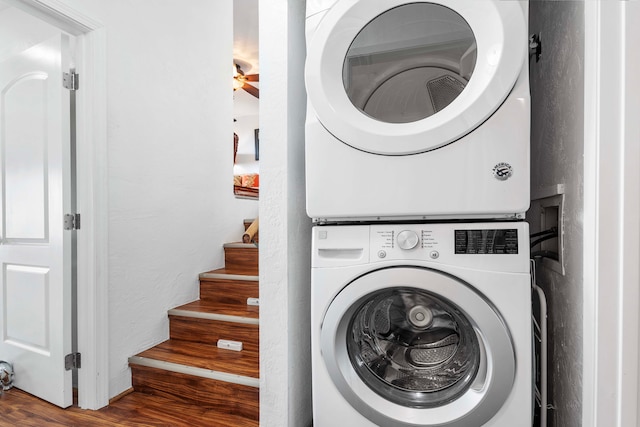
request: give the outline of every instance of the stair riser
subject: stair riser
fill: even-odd
[[[133,377],[133,387],[135,391],[166,397],[193,404],[225,414],[239,415],[254,420],[259,420],[259,388],[219,381],[206,378],[201,378],[144,366],[131,365]]]
[[[218,339],[222,339],[243,342],[243,350],[258,351],[259,347],[259,326],[252,324],[244,324],[204,319],[170,315],[170,335],[171,339],[175,339],[215,345],[217,344]]]
[[[259,256],[257,247],[252,248],[248,247],[242,247],[238,248],[232,247],[225,247],[225,269],[232,271],[236,271],[242,274],[251,275],[258,275],[258,260]]]
[[[207,302],[214,303],[221,303],[237,305],[240,307],[246,307],[247,298],[258,298],[259,294],[259,285],[257,281],[246,281],[218,279],[200,279],[200,299]]]

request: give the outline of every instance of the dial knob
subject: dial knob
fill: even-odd
[[[404,230],[399,232],[397,236],[397,243],[400,248],[406,250],[412,249],[417,246],[419,242],[419,238],[417,233],[411,230]]]

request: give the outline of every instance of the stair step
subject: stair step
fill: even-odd
[[[135,391],[157,396],[165,397],[177,402],[197,405],[202,408],[211,410],[223,415],[230,415],[255,422],[259,421],[259,387],[255,385],[240,384],[217,379],[215,373],[202,369],[197,369],[177,364],[157,362],[153,360],[139,359],[134,356],[130,361],[133,377],[133,387]],[[253,422],[242,422],[236,426],[253,426]]]
[[[258,352],[249,350],[238,351],[219,349],[218,346],[171,339],[140,353],[135,357],[182,365],[205,370],[217,373],[216,379],[231,378],[238,377],[240,381],[255,383],[256,388],[259,375],[259,359]]]
[[[203,343],[212,345],[216,345],[218,340],[222,339],[242,342],[244,350],[259,352],[259,330],[257,313],[245,310],[243,314],[247,314],[252,317],[235,315],[240,311],[228,305],[210,305],[202,304],[199,301],[173,309],[169,311],[170,321],[170,339]]]
[[[189,317],[196,317],[206,319],[226,321],[238,323],[259,324],[259,307],[245,305],[239,308],[237,305],[220,303],[213,303],[201,300],[198,300],[169,310],[169,315],[177,315]]]
[[[208,304],[214,303],[218,303],[236,306],[240,309],[246,307],[247,298],[259,298],[259,287],[258,276],[247,276],[232,274],[228,274],[229,269],[220,269],[205,273],[200,274],[200,300]]]
[[[259,356],[257,351],[246,350],[238,351],[221,349],[213,345],[171,339],[128,359],[132,372],[132,382],[134,390],[145,393],[172,398],[180,402],[196,404],[200,406],[213,409],[221,413],[238,415],[254,420],[259,420]]]
[[[244,274],[240,274],[236,271],[223,268],[219,269],[213,270],[208,272],[202,273],[199,276],[200,279],[213,279],[234,280],[238,280],[258,282],[260,277],[257,275]]]
[[[238,274],[249,274],[258,275],[258,261],[259,255],[258,248],[255,244],[249,243],[224,243],[225,261],[225,268],[230,271],[238,272]]]

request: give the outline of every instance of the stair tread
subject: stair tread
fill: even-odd
[[[246,269],[232,268],[220,268],[201,273],[200,278],[201,280],[205,280],[209,279],[205,276],[208,274],[225,275],[242,276],[246,276],[249,278],[255,278],[256,275],[251,271],[247,271]],[[249,280],[254,280],[252,279],[246,279]],[[242,279],[237,279],[240,280]]]
[[[216,346],[200,343],[170,339],[152,348],[139,353],[136,357],[141,357],[215,371],[259,379],[259,353],[247,350],[237,351],[220,349]]]
[[[258,246],[254,243],[245,243],[242,241],[237,241],[235,242],[228,242],[223,244],[224,249],[225,248],[229,248],[248,249],[258,249]]]
[[[218,314],[228,316],[246,317],[254,319],[259,319],[259,306],[249,306],[239,307],[238,305],[216,302],[209,302],[201,300],[198,300],[175,308],[175,310],[182,310],[201,313],[205,313]]]

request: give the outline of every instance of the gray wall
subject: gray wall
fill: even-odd
[[[549,412],[548,425],[562,427],[580,426],[582,413],[582,327],[583,213],[584,61],[584,5],[578,1],[544,1],[532,0],[530,4],[530,33],[540,33],[543,46],[543,56],[539,62],[531,61],[530,72],[532,107],[531,138],[532,160],[531,190],[533,199],[560,183],[564,185],[564,217],[562,224],[564,231],[564,275],[545,266],[544,262],[536,268],[538,285],[544,289],[549,303],[549,402],[552,407]],[[528,215],[532,233],[539,230],[539,205],[534,201]]]

